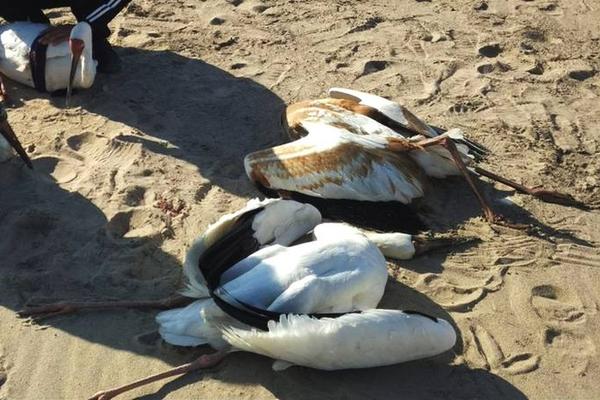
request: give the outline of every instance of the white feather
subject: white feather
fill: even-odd
[[[438,318],[436,323],[432,319],[416,314],[407,314],[401,311],[375,309],[356,314],[348,314],[338,318],[317,319],[298,315],[282,316],[280,320],[270,322],[268,332],[253,329],[223,328],[224,339],[236,348],[260,354],[292,364],[327,370],[374,367],[388,365],[436,355],[453,348],[456,340],[456,334],[453,328],[447,321]]]
[[[156,316],[156,320],[159,325],[159,332],[165,341],[171,344],[179,346],[197,346],[209,343],[216,348],[224,347],[219,330],[210,322],[219,317],[223,318],[225,316],[222,311],[218,308],[212,299],[200,299],[183,308],[174,309],[161,312]]]
[[[382,297],[387,279],[387,272],[385,259],[379,250],[357,230],[342,229],[333,237],[288,247],[277,244],[265,247],[233,266],[221,279],[221,286],[236,299],[259,308],[279,312],[307,313],[344,312],[375,307]],[[157,318],[163,338],[170,343],[178,345],[195,345],[206,343],[216,346],[222,346],[222,340],[215,333],[216,326],[234,326],[237,322],[223,313],[214,303],[212,299],[203,299],[183,309],[160,313]],[[188,255],[187,260],[192,266],[191,259],[200,253],[199,249],[214,240],[217,234],[224,231],[223,225],[232,221],[229,217],[223,217],[221,225],[215,224],[208,229],[202,246],[195,247],[192,255]],[[187,291],[193,294],[209,295],[203,281],[196,280]],[[337,224],[320,224],[317,229],[333,230]],[[268,219],[260,222],[266,223]]]
[[[332,199],[346,199],[366,201],[399,201],[406,204],[423,195],[423,186],[418,176],[413,175],[413,171],[400,168],[402,154],[398,155],[386,149],[388,142],[386,137],[379,135],[356,135],[344,129],[321,122],[307,121],[301,125],[308,131],[308,135],[292,143],[271,148],[272,153],[265,160],[260,152],[248,155],[245,159],[245,165],[248,176],[252,177],[255,169],[259,169],[261,174],[267,177],[270,187],[302,193],[311,196]],[[355,158],[343,153],[337,155],[339,162],[311,172],[291,175],[287,172],[286,161],[301,165],[310,164],[303,157],[330,151],[334,152],[344,147],[356,150]]]
[[[169,343],[182,346],[209,344],[216,349],[245,350],[277,358],[274,368],[283,369],[293,364],[329,370],[381,366],[438,354],[453,346],[456,338],[454,330],[445,320],[434,321],[423,316],[387,310],[373,310],[381,299],[387,279],[386,263],[382,254],[363,232],[346,224],[326,223],[317,225],[314,230],[315,241],[288,247],[281,244],[266,246],[233,266],[229,273],[222,276],[221,285],[227,292],[240,301],[262,309],[288,314],[341,313],[356,310],[365,310],[359,314],[348,314],[336,319],[328,318],[319,320],[297,315],[282,316],[279,321],[269,321],[267,332],[252,329],[224,313],[211,298],[198,300],[184,308],[162,312],[156,318],[161,336]],[[241,211],[222,217],[218,223],[211,225],[188,257],[189,262],[220,238],[242,213],[262,205],[266,208],[254,217],[253,226],[271,234],[259,235],[261,242],[293,237],[278,229],[276,215],[281,215],[285,226],[291,225],[287,219],[315,217],[311,210],[298,203],[281,201],[264,202],[252,201]],[[204,283],[196,280],[195,285],[206,294]]]
[[[391,119],[404,126],[409,126],[410,122],[405,115],[408,111],[404,107],[397,103],[379,96],[372,94],[355,90],[342,88],[331,88],[328,93],[330,97],[352,100],[363,105],[371,107],[376,109]],[[427,131],[422,133],[429,137],[433,137],[437,136],[437,132],[428,125],[413,115],[412,117],[420,121],[426,130]]]
[[[217,221],[209,226],[192,244],[186,255],[184,263],[184,274],[187,280],[187,286],[182,292],[185,296],[196,298],[203,298],[208,297],[206,282],[198,267],[199,260],[203,253],[218,240],[231,230],[233,225],[241,215],[264,206],[264,210],[257,214],[254,218],[252,226],[254,231],[254,236],[262,246],[270,242],[286,245],[291,243],[309,231],[321,221],[321,216],[317,209],[310,205],[288,200],[274,199],[261,200],[257,199],[252,199],[240,210],[223,216]]]

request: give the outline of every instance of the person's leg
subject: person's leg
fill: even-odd
[[[79,21],[85,21],[91,24],[94,35],[94,40],[106,39],[110,34],[108,27],[108,23],[132,0],[69,0],[68,3],[71,8],[73,13]]]
[[[22,0],[20,7],[16,8],[9,8],[3,11],[1,17],[9,22],[22,21],[27,21],[39,23],[49,23],[48,19],[42,11],[42,7],[34,0]]]

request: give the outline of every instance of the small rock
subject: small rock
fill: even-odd
[[[222,25],[225,21],[224,19],[214,16],[209,22],[209,24],[214,25]]]
[[[541,42],[546,40],[546,36],[544,32],[539,30],[533,29],[526,29],[522,34],[524,37],[534,41]]]
[[[226,2],[231,4],[237,7],[239,5],[244,1],[242,0],[226,0]]]
[[[502,49],[499,43],[490,43],[479,47],[478,52],[481,56],[492,58],[498,56],[502,51]]]
[[[477,10],[478,11],[483,11],[488,9],[488,5],[486,1],[480,0],[481,1],[476,1],[474,5],[473,4],[473,9]]]
[[[481,64],[478,66],[477,67],[477,71],[481,74],[487,74],[493,72],[495,68],[494,64],[488,63],[484,63],[486,64]]]
[[[389,64],[390,63],[386,61],[382,61],[370,60],[365,63],[364,68],[362,74],[363,76],[384,70]]]
[[[538,6],[538,9],[542,11],[553,11],[558,7],[557,4],[553,3],[545,3],[547,4],[542,4]]]
[[[481,64],[477,67],[477,71],[482,74],[486,74],[490,73],[494,71],[506,72],[510,70],[511,70],[511,68],[509,64],[503,63],[499,61],[494,62],[496,63],[487,63]]]
[[[443,34],[438,32],[434,32],[431,37],[431,42],[434,43],[447,40],[447,36]]]
[[[598,184],[598,180],[597,178],[592,176],[587,176],[585,180],[588,185],[593,186],[597,186]]]
[[[521,42],[520,45],[520,49],[522,53],[527,54],[531,54],[536,52],[535,48],[529,43],[525,42]]]
[[[526,72],[536,75],[542,75],[544,72],[544,68],[541,62],[537,61],[533,64],[526,68]]]
[[[238,62],[240,63],[236,63],[232,64],[230,68],[234,70],[242,69],[242,68],[246,67],[247,64],[242,62]]]
[[[236,37],[230,37],[229,39],[222,41],[216,43],[214,47],[217,50],[219,50],[225,47],[227,47],[237,43],[238,38]]]
[[[260,4],[252,7],[252,10],[259,14],[262,13],[273,6],[269,5],[263,4]]]
[[[419,37],[420,40],[427,41],[431,41],[433,37],[430,33],[422,33]]]

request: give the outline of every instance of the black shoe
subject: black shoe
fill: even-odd
[[[93,45],[93,58],[98,61],[97,71],[103,73],[111,74],[116,73],[121,71],[122,67],[120,58],[106,39],[102,39],[94,42]]]

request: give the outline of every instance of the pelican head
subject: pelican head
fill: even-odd
[[[81,22],[74,26],[71,32],[69,40],[69,46],[71,54],[71,63],[67,87],[66,102],[66,106],[69,106],[71,97],[73,84],[76,72],[82,56],[85,50],[91,54],[92,46],[92,31],[90,25],[85,22]]]

